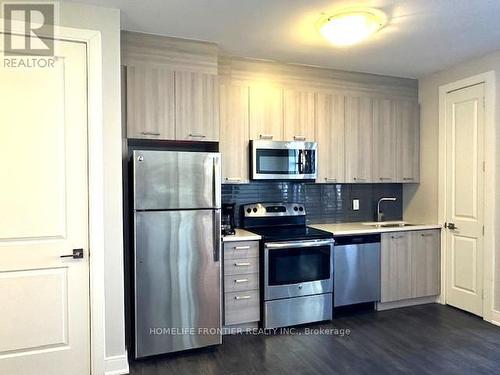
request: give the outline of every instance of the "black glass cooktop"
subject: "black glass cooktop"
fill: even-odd
[[[267,227],[247,228],[252,232],[262,236],[263,240],[268,241],[287,241],[313,239],[318,239],[333,238],[333,235],[331,233],[309,227],[305,226],[275,226],[273,227]]]

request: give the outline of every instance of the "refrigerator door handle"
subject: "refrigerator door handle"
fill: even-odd
[[[220,157],[221,156],[217,155],[213,157],[213,203],[215,208],[220,208],[221,204],[220,199],[221,201],[221,174],[220,161]]]
[[[214,255],[213,253],[214,262],[219,262],[220,258],[221,250],[221,211],[219,210],[214,210],[213,213],[213,218],[214,232],[213,236],[214,240]]]

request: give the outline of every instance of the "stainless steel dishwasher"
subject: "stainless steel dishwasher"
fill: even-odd
[[[380,234],[373,235],[360,235],[335,237],[334,258],[334,307],[377,301],[380,299]]]

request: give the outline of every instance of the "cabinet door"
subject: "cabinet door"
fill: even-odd
[[[345,148],[346,182],[353,183],[366,183],[372,181],[373,126],[373,116],[372,99],[367,97],[346,97],[345,102]]]
[[[395,232],[391,233],[383,233],[381,236],[381,302],[388,302],[411,298],[412,294],[411,279],[412,281],[411,262],[411,236],[410,232]]]
[[[254,140],[261,139],[265,139],[277,141],[283,140],[283,92],[282,88],[268,85],[262,86],[253,86],[249,88],[249,110],[250,132],[250,138]]]
[[[412,298],[437,295],[440,293],[440,230],[425,230],[412,232]]]
[[[126,73],[127,138],[175,139],[174,110],[174,73],[172,70],[162,67],[145,66],[126,66]]]
[[[344,134],[344,97],[339,95],[318,93],[316,100],[316,137],[318,144],[318,182],[341,183],[345,181]]]
[[[374,118],[373,135],[373,182],[387,183],[396,182],[397,178],[396,158],[396,152],[397,148],[396,143],[397,136],[396,117],[396,105],[395,101],[387,99],[375,99],[373,103],[373,114]]]
[[[418,101],[402,100],[397,102],[397,162],[397,176],[399,182],[408,183],[415,183],[419,182],[420,148],[420,139],[419,108]]]
[[[315,94],[312,92],[303,91],[291,89],[284,89],[284,140],[309,141],[314,141],[315,135]]]
[[[203,73],[185,72],[175,72],[175,104],[176,126],[176,140],[205,141],[218,141],[219,137],[219,101],[218,95],[219,89],[217,76]]]
[[[230,83],[224,83],[220,85],[220,127],[221,129],[219,146],[222,157],[222,172],[223,182],[228,183],[235,183],[248,182],[249,176],[249,132],[248,109],[248,87],[235,85]]]

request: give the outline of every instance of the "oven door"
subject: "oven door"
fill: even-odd
[[[316,157],[317,144],[313,142],[286,142],[264,141],[252,141],[252,179],[316,179],[317,164]]]
[[[326,293],[331,293],[333,289],[333,239],[315,240],[282,242],[264,243],[264,301],[293,297]]]

